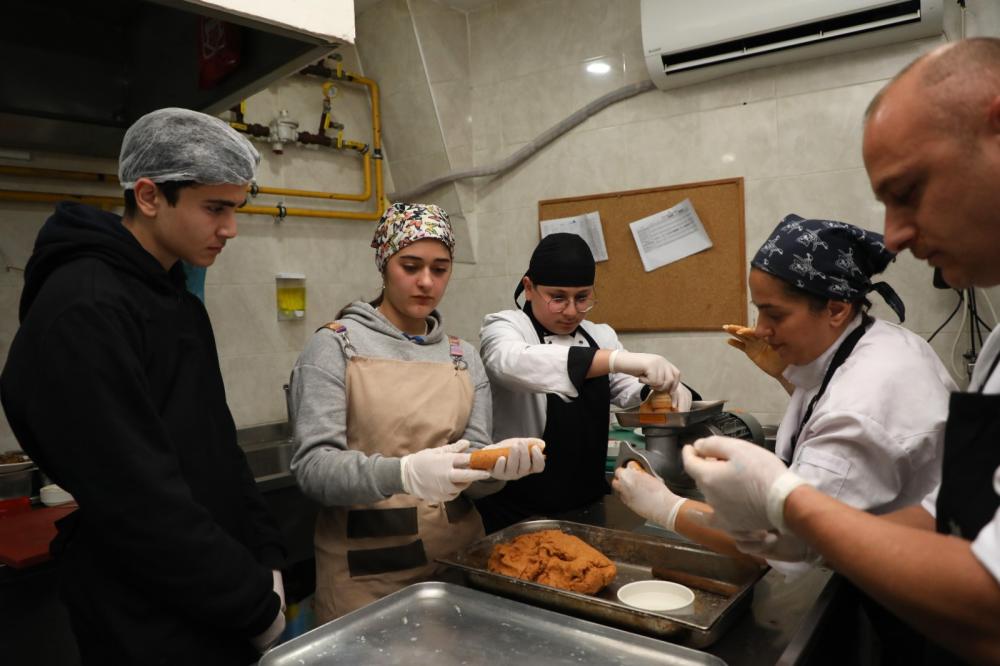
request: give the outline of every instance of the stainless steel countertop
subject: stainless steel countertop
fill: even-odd
[[[783,575],[774,570],[769,571],[755,586],[752,606],[716,643],[705,650],[734,666],[759,666],[777,664],[795,664],[808,648],[810,641],[824,617],[837,580],[829,569],[816,568],[790,583],[785,582]],[[614,495],[608,495],[600,502],[585,509],[558,515],[560,519],[624,530],[663,534],[661,530],[646,527],[643,520],[620,502]]]

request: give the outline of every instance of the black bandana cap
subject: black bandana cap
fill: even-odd
[[[887,250],[882,235],[847,223],[829,220],[806,219],[790,213],[778,225],[753,258],[751,265],[803,290],[821,297],[837,300],[858,301],[872,291],[880,294],[902,323],[905,318],[905,305],[891,286],[884,282],[872,283],[871,278],[885,270],[889,263],[895,260],[895,254]]]
[[[536,247],[532,254],[526,276],[530,278],[533,284],[548,286],[577,287],[593,285],[595,277],[595,261],[588,245],[580,235],[566,233],[556,233],[544,237]],[[514,292],[515,305],[519,296],[524,290],[523,284],[520,280]]]

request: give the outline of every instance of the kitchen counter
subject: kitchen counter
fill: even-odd
[[[842,602],[845,582],[828,569],[816,568],[791,583],[785,582],[783,575],[774,570],[770,571],[756,584],[751,608],[713,645],[704,650],[735,666],[752,666],[777,664],[835,663],[829,650],[819,648],[820,644],[825,643],[832,627],[851,627],[831,638],[841,642],[852,640],[846,634],[854,631],[852,609]],[[664,535],[663,530],[647,527],[642,519],[626,507],[613,495],[608,495],[600,502],[586,509],[568,512],[555,518],[604,527]]]

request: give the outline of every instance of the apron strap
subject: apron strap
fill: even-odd
[[[467,370],[468,365],[464,358],[464,353],[461,344],[461,340],[457,337],[449,334],[448,338],[450,347],[450,355],[454,366],[457,371]]]
[[[991,364],[990,368],[984,377],[982,382],[977,392],[978,393],[983,394],[986,385],[992,377],[1000,361],[1000,352],[994,358]]]
[[[347,329],[340,321],[333,321],[323,325],[317,331],[324,329],[330,330],[336,334],[342,339],[346,356],[349,358],[357,354],[357,352],[348,335]]]
[[[862,314],[862,322],[840,345],[834,355],[817,393],[811,400],[795,434],[790,441],[791,447],[788,455],[788,459],[783,461],[786,465],[790,465],[794,457],[794,452],[805,425],[811,417],[815,406],[825,391],[834,374],[850,355],[873,321],[871,317],[866,314]]]

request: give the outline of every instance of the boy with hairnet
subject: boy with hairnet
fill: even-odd
[[[74,496],[80,508],[58,523],[58,534],[51,547],[63,574],[62,590],[84,664],[249,664],[278,637],[284,627],[283,592],[279,569],[284,555],[277,526],[268,513],[236,439],[235,426],[226,401],[212,329],[203,304],[186,291],[181,259],[195,266],[209,266],[236,232],[235,209],[243,203],[260,156],[247,140],[217,118],[184,109],[161,109],[140,118],[124,135],[118,174],[127,199],[124,217],[76,203],[61,202],[40,231],[26,270],[19,315],[21,324],[0,379],[0,396],[12,429],[25,450],[53,480]]]

